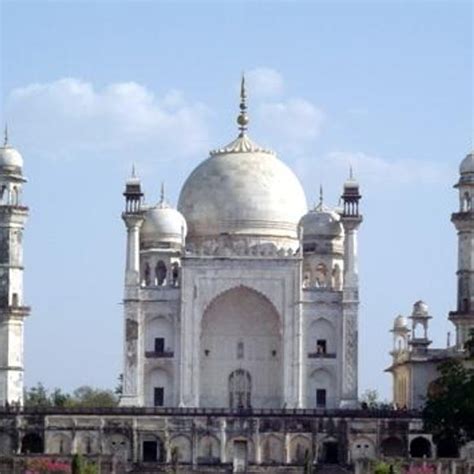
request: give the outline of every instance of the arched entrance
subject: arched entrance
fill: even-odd
[[[215,298],[206,309],[201,322],[200,355],[200,406],[205,407],[260,408],[280,408],[282,401],[282,349],[279,316],[275,308],[267,298],[256,291],[246,287],[238,287],[227,291]]]
[[[404,457],[406,453],[405,450],[405,445],[403,441],[399,438],[394,436],[392,436],[383,440],[381,444],[380,449],[382,456],[387,457]]]
[[[242,369],[238,369],[231,373],[229,377],[229,408],[236,409],[251,408],[251,393],[252,383],[250,373]]]
[[[410,456],[414,458],[431,458],[432,451],[431,448],[431,444],[429,440],[420,436],[413,439],[410,444]]]
[[[38,454],[43,453],[44,447],[43,439],[41,435],[37,433],[29,433],[22,438],[21,451],[24,454]]]

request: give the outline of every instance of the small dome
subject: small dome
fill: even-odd
[[[461,163],[459,168],[460,174],[474,173],[474,150],[473,150],[463,159]]]
[[[23,159],[20,153],[14,148],[10,144],[6,144],[0,148],[0,167],[23,167]]]
[[[163,200],[158,204],[145,211],[145,220],[141,228],[140,236],[143,244],[147,247],[151,247],[156,244],[169,243],[181,245],[187,233],[187,227],[185,219],[180,212],[173,208]]]
[[[301,218],[300,224],[303,228],[303,239],[305,240],[320,236],[333,238],[341,236],[343,233],[343,228],[341,223],[339,214],[332,210],[321,204],[314,209],[310,211]]]
[[[407,329],[408,329],[408,321],[406,317],[402,315],[400,315],[395,318],[393,328],[394,330]]]
[[[421,299],[414,304],[413,309],[412,315],[415,316],[428,316],[428,305],[424,302]]]

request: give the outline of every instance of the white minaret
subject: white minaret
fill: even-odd
[[[461,350],[464,343],[469,336],[469,331],[474,328],[474,207],[474,150],[465,157],[460,166],[460,178],[458,182],[455,186],[459,192],[459,208],[458,212],[453,213],[451,219],[457,230],[458,234],[458,263],[457,278],[458,282],[457,301],[457,307],[455,311],[450,312],[449,318],[456,327],[456,344]]]
[[[142,359],[140,355],[143,351],[143,332],[141,311],[139,302],[140,290],[140,248],[140,228],[144,219],[142,209],[143,194],[141,190],[141,182],[132,171],[132,177],[126,182],[125,195],[125,209],[121,216],[126,225],[127,233],[124,302],[124,355],[123,378],[123,389],[120,404],[124,406],[138,406],[142,404],[142,395],[143,389],[142,385],[143,375]]]
[[[358,252],[357,241],[357,231],[363,219],[359,212],[359,202],[361,198],[358,182],[353,177],[351,168],[350,178],[345,183],[342,197],[343,203],[343,211],[341,215],[341,221],[344,228],[344,269],[343,302],[342,340],[343,356],[341,362],[342,366],[341,375],[341,407],[355,407],[358,403],[358,319],[359,297],[358,269],[357,256]]]
[[[24,305],[23,296],[23,261],[22,240],[25,223],[28,216],[28,207],[21,205],[22,187],[26,180],[22,175],[23,160],[19,152],[9,145],[6,128],[4,145],[0,149],[0,406],[18,403],[23,405],[23,384],[24,362],[23,334],[24,318],[30,313],[30,308]]]

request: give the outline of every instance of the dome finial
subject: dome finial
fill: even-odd
[[[5,123],[4,132],[4,146],[7,146],[8,144],[8,125],[9,124]]]
[[[136,174],[135,163],[133,163],[132,166],[131,176],[132,178],[136,178]]]
[[[349,175],[350,180],[353,180],[353,167],[351,162],[350,166]]]
[[[322,207],[323,205],[323,199],[324,201],[323,196],[324,198],[323,193],[323,187],[321,183],[320,186],[320,191],[319,202],[319,206]]]
[[[242,74],[241,84],[240,97],[241,101],[240,102],[240,113],[237,119],[237,122],[239,126],[239,132],[240,130],[239,136],[242,138],[247,130],[247,126],[249,122],[249,118],[247,114],[247,105],[246,101],[247,99],[247,95],[245,85],[245,76],[246,75]]]
[[[161,182],[160,199],[160,204],[161,204],[165,202],[165,186],[164,181]]]

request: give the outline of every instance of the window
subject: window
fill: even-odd
[[[154,406],[163,406],[164,404],[164,388],[162,387],[155,387],[154,390]]]
[[[150,267],[148,263],[145,264],[144,273],[144,282],[145,286],[150,286],[151,282],[151,272]]]
[[[316,392],[316,407],[319,408],[325,408],[326,406],[326,390],[324,389],[317,389]]]
[[[318,339],[316,343],[316,352],[319,354],[326,354],[327,352],[327,341],[324,339]]]
[[[166,264],[162,261],[161,260],[157,263],[155,271],[157,280],[157,282],[158,286],[162,286],[166,284],[166,280],[167,272]]]
[[[156,337],[154,341],[155,345],[154,350],[156,353],[163,353],[165,350],[165,339],[161,337],[157,338]]]
[[[244,343],[241,341],[237,343],[237,359],[243,359],[244,357]]]
[[[143,461],[146,462],[156,462],[158,459],[158,446],[156,441],[144,441],[143,444]]]

